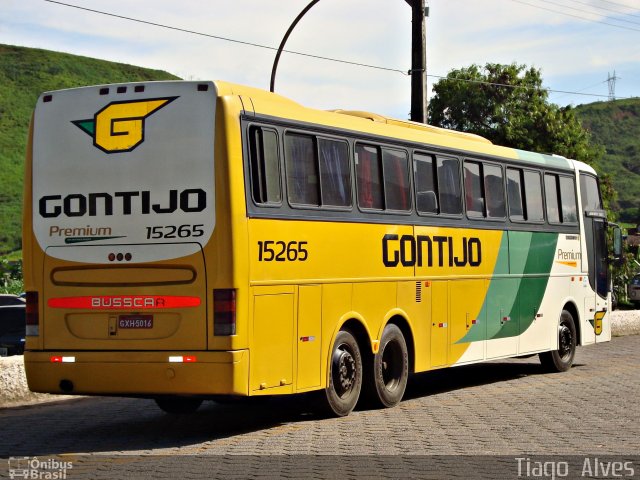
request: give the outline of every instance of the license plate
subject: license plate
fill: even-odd
[[[153,328],[153,315],[121,315],[118,319],[118,329],[149,329]]]

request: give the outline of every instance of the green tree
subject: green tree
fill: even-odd
[[[478,134],[499,145],[541,153],[554,153],[595,165],[604,153],[604,149],[592,141],[589,132],[583,129],[576,116],[572,107],[562,107],[548,102],[548,91],[542,87],[542,78],[539,70],[516,64],[505,65],[488,63],[484,68],[474,64],[467,68],[453,70],[444,78],[435,83],[433,87],[435,94],[429,103],[428,122],[433,125],[455,130]]]

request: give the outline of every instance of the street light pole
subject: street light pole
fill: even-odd
[[[409,72],[411,76],[411,120],[416,122],[427,123],[426,54],[426,25],[425,18],[428,14],[428,10],[425,6],[425,0],[404,0],[412,7],[412,66]],[[291,33],[301,19],[319,0],[312,0],[300,13],[289,27],[278,48],[272,69],[270,84],[270,93],[275,91],[275,79],[280,56]]]
[[[291,33],[295,27],[301,19],[314,5],[321,0],[312,0],[300,13],[295,19],[285,34],[277,51],[272,70],[270,84],[270,92],[274,92],[275,84],[275,80],[277,68],[281,54],[288,39]]]

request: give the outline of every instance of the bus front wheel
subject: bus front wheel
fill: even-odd
[[[362,359],[359,347],[353,335],[349,331],[343,330],[337,334],[332,350],[329,377],[329,383],[325,391],[327,405],[333,414],[337,416],[346,416],[352,411],[358,401],[362,384]]]
[[[394,324],[389,324],[384,328],[380,343],[379,351],[374,358],[373,372],[374,376],[374,383],[378,401],[385,407],[392,407],[398,404],[401,400],[404,394],[407,384],[409,367],[407,346],[403,335],[400,329]]]
[[[560,321],[558,325],[558,349],[553,351],[540,353],[539,355],[541,363],[544,369],[550,372],[563,372],[569,370],[572,366],[575,355],[577,340],[576,330],[574,320],[570,312],[564,309],[561,314]]]
[[[197,398],[173,396],[169,396],[165,397],[158,397],[154,399],[160,409],[167,413],[174,414],[187,414],[194,413],[199,408],[203,401],[202,399]]]

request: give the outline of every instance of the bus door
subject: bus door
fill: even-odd
[[[610,326],[604,324],[604,312],[609,311],[608,296],[611,280],[607,260],[606,221],[606,214],[603,210],[596,177],[582,172],[580,179],[584,227],[584,243],[586,255],[582,255],[582,269],[587,272],[588,288],[583,289],[587,292],[584,297],[585,305],[584,315],[591,327],[583,331],[583,343],[591,343],[610,339]]]

